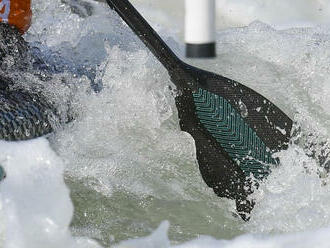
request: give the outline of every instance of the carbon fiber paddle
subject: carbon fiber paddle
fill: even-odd
[[[203,178],[207,185],[212,188],[218,196],[235,199],[238,213],[245,220],[249,220],[249,214],[255,203],[247,197],[252,191],[253,178],[261,180],[270,173],[270,164],[276,165],[278,161],[272,157],[272,153],[286,148],[289,141],[292,124],[292,120],[276,106],[267,99],[251,89],[235,81],[219,75],[199,69],[185,63],[178,58],[133,6],[126,0],[106,0],[110,7],[116,11],[168,71],[172,81],[177,86],[178,94],[175,99],[178,110],[181,129],[191,134],[195,141],[199,168]]]

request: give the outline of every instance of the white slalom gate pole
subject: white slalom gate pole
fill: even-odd
[[[186,54],[187,57],[197,58],[201,58],[216,57],[215,21],[215,0],[185,0],[185,32]]]

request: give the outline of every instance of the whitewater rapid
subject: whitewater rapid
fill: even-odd
[[[76,247],[182,247],[328,247],[330,226],[330,196],[329,179],[321,165],[328,167],[329,120],[330,30],[327,26],[330,5],[323,1],[288,1],[218,0],[217,58],[213,60],[188,60],[193,64],[241,82],[267,97],[296,121],[297,133],[288,149],[278,154],[281,164],[254,195],[258,200],[249,222],[245,223],[236,216],[234,202],[216,197],[202,180],[196,163],[194,142],[188,134],[180,131],[173,95],[175,88],[164,69],[114,12],[110,11],[104,3],[86,0],[87,5],[78,4],[78,13],[65,1],[56,0],[48,1],[37,0],[33,2],[34,21],[25,37],[33,46],[39,48],[44,58],[52,64],[54,55],[70,65],[48,82],[41,82],[33,76],[22,75],[32,84],[43,84],[47,96],[65,111],[66,101],[72,101],[71,110],[78,118],[47,138],[17,143],[0,142],[0,164],[8,175],[0,184],[0,248]],[[183,14],[174,2],[135,0],[136,5],[175,52],[182,58],[184,52],[181,29]],[[103,84],[103,90],[97,94],[90,89],[90,75],[82,75],[71,67],[78,67],[90,72]],[[74,87],[61,82],[71,82]]]

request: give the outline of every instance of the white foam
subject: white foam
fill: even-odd
[[[254,235],[249,234],[238,237],[232,240],[217,240],[208,236],[203,236],[197,239],[178,245],[172,245],[171,246],[167,235],[168,227],[168,222],[163,222],[151,235],[143,238],[134,239],[120,243],[116,248],[171,248],[240,248],[244,247],[249,248],[274,248],[297,247],[306,248],[313,247],[317,244],[318,247],[327,248],[330,240],[328,233],[330,228],[323,228],[316,231],[282,235],[274,235],[270,236]]]
[[[33,141],[14,143],[0,141],[1,153],[0,158],[1,164],[6,172],[8,177],[0,183],[0,201],[1,211],[0,246],[6,248],[69,247],[98,247],[95,242],[81,239],[76,239],[72,237],[68,228],[73,214],[73,207],[69,197],[69,192],[64,183],[63,176],[63,164],[61,160],[52,150],[45,139],[37,139]]]
[[[219,0],[217,8],[218,12],[219,21],[223,27],[234,26],[245,26],[256,20],[269,24],[277,28],[301,27],[312,26],[319,24],[325,24],[329,23],[330,6],[329,2],[325,1],[302,0],[284,1],[276,1],[264,0],[260,1],[256,0]]]

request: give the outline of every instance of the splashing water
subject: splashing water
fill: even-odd
[[[268,1],[219,1],[222,11],[218,13],[221,20],[218,26],[229,25],[241,26],[257,19],[262,20],[240,28],[228,28],[217,33],[218,58],[214,60],[193,60],[188,62],[241,82],[267,97],[296,121],[295,137],[287,150],[277,154],[281,163],[255,193],[257,203],[248,224],[235,217],[234,204],[229,200],[217,198],[203,182],[196,163],[194,142],[190,136],[180,131],[174,100],[175,89],[164,69],[112,11],[103,3],[91,1],[45,1],[33,1],[34,23],[24,38],[40,51],[44,60],[57,68],[58,74],[44,82],[30,75],[23,75],[32,85],[41,83],[48,96],[67,112],[67,101],[71,101],[70,109],[78,118],[47,138],[17,144],[1,142],[0,164],[8,175],[0,184],[0,224],[0,247],[98,247],[116,244],[120,247],[314,247],[327,247],[329,242],[327,233],[330,227],[328,162],[329,116],[329,86],[330,30],[324,26],[317,26],[329,17],[328,4],[318,1],[287,2],[283,0],[273,5]],[[183,49],[176,29],[167,29],[173,25],[171,16],[181,16],[170,3],[158,3],[171,11],[159,16],[153,13],[151,2],[137,1],[147,18],[164,26],[156,28],[175,52],[182,56]],[[103,90],[96,94],[88,88],[93,78],[102,82]],[[284,8],[288,11],[288,16],[282,20],[276,19],[276,11]],[[300,11],[289,11],[296,3]],[[239,11],[249,6],[246,16]],[[273,28],[297,27],[278,31]],[[320,4],[322,15],[315,14]],[[73,85],[62,84],[63,80]],[[230,9],[235,13],[229,16]]]

